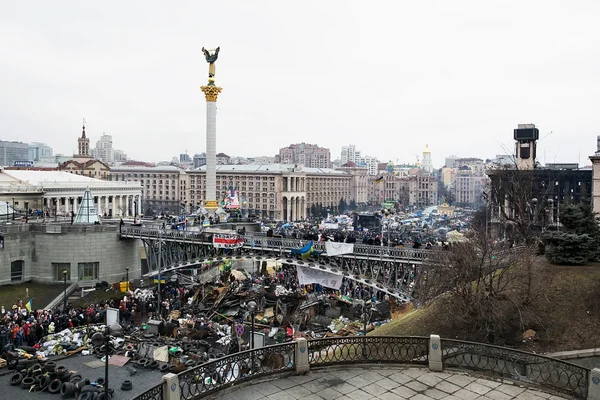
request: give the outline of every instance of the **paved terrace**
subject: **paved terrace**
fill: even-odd
[[[209,398],[223,400],[256,400],[260,399],[279,400],[318,400],[322,399],[329,400],[341,399],[358,400],[378,399],[383,400],[397,400],[401,399],[422,400],[546,400],[570,399],[570,397],[533,388],[505,379],[495,379],[491,376],[470,374],[459,371],[432,372],[425,368],[374,367],[370,368],[330,368],[311,371],[307,374],[280,378],[274,377],[220,392]]]

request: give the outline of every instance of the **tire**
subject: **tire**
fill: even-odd
[[[15,359],[8,361],[7,366],[8,369],[12,370],[16,369],[16,368],[18,361]]]
[[[112,397],[110,393],[105,393],[103,392],[99,394],[98,399],[99,400],[112,400]]]
[[[68,368],[66,366],[62,365],[60,366],[56,366],[54,372],[56,375],[60,375],[61,376],[67,373],[68,372]]]
[[[98,385],[102,385],[102,387],[105,383],[105,379],[101,377],[100,379],[99,377],[96,381],[96,382]]]
[[[68,371],[67,373],[60,377],[57,378],[61,379],[64,382],[68,382],[71,376],[73,375],[72,372]]]
[[[30,354],[35,355],[36,351],[37,350],[33,347],[27,346],[21,346],[18,348]]]
[[[162,364],[161,366],[160,364],[159,371],[162,372],[168,372],[169,368],[169,365],[167,364]]]
[[[126,351],[131,351],[135,350],[135,347],[132,345],[127,345],[125,348]]]
[[[86,378],[75,383],[75,388],[76,392],[82,392],[82,390],[85,386],[89,386],[90,384],[90,380]]]
[[[56,367],[56,363],[53,361],[48,361],[44,366],[44,370],[49,373],[54,373]]]
[[[159,362],[155,360],[152,360],[147,368],[150,369],[154,369],[158,367],[159,366]]]
[[[95,392],[83,392],[78,396],[77,400],[93,400]]]
[[[60,392],[61,387],[63,383],[58,379],[55,379],[51,381],[49,386],[48,387],[48,392],[52,394],[56,394],[56,393]]]
[[[75,385],[69,382],[64,382],[61,387],[60,392],[63,398],[66,398],[73,397],[75,392]]]
[[[10,379],[10,385],[15,386],[16,386],[20,385],[22,380],[23,380],[23,376],[22,374],[17,372],[18,373],[13,374]]]
[[[21,384],[21,388],[30,390],[31,386],[35,384],[35,379],[31,377],[26,377],[22,379]]]
[[[129,391],[133,389],[132,381],[128,380],[126,380],[122,382],[121,389],[123,391]]]
[[[75,383],[82,380],[83,379],[81,375],[79,374],[74,374],[76,375],[72,375],[69,379],[69,382],[74,383]]]
[[[48,375],[43,375],[45,376],[41,376],[39,380],[39,385],[41,389],[46,389],[44,388],[48,387],[52,380]]]
[[[80,393],[83,393],[81,394],[88,392],[97,393],[98,391],[98,389],[96,387],[89,384],[87,385],[85,385],[80,388]]]

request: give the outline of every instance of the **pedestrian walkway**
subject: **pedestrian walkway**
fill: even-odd
[[[272,379],[235,388],[217,394],[214,398],[222,400],[256,400],[260,399],[287,400],[332,400],[336,399],[365,400],[371,399],[388,400],[410,399],[415,400],[540,400],[544,399],[551,400],[566,399],[571,398],[551,393],[547,393],[535,388],[529,388],[510,381],[455,371],[435,372],[420,368],[375,368],[330,368],[313,371],[305,375],[292,376],[281,379]]]

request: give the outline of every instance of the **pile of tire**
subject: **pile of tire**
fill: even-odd
[[[35,363],[17,363],[14,374],[10,377],[9,384],[13,386],[20,386],[21,388],[31,392],[36,391],[46,391],[52,394],[59,394],[64,398],[73,398],[77,397],[78,400],[98,400],[100,399],[111,400],[111,390],[105,395],[97,387],[92,385],[90,379],[84,378],[78,374],[73,374],[66,366],[58,365],[52,361],[43,362],[35,360]]]

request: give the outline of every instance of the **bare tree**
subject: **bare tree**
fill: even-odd
[[[491,240],[483,226],[476,225],[466,241],[452,244],[448,250],[438,252],[423,266],[415,292],[416,299],[425,304],[435,301],[437,307],[441,307],[448,319],[445,323],[455,332],[464,332],[465,338],[495,342],[511,339],[528,327],[538,323],[531,302],[543,292],[538,278],[539,265],[534,261],[535,253],[533,247],[509,248],[505,243]]]

